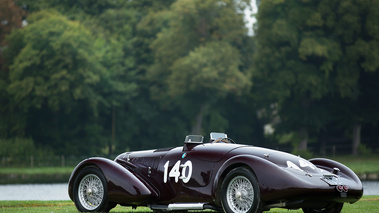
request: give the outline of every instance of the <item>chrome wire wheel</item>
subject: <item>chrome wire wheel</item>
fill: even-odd
[[[258,181],[253,171],[246,167],[236,167],[227,173],[225,177],[222,182],[220,191],[221,204],[224,212],[229,213],[258,213],[262,212],[262,203],[260,197],[260,191]]]
[[[77,191],[80,204],[87,210],[90,211],[94,210],[100,206],[104,198],[104,188],[103,184],[101,180],[97,175],[93,174],[86,174],[81,180],[78,187],[78,191]]]
[[[252,184],[249,179],[243,176],[235,176],[229,183],[227,187],[226,196],[228,204],[232,211],[238,213],[244,213],[248,212],[251,208],[254,202],[254,188]]]

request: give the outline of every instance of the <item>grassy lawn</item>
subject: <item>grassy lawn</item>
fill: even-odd
[[[53,213],[70,212],[77,212],[73,202],[71,201],[0,201],[0,212],[49,212]],[[379,212],[379,196],[364,196],[361,200],[354,204],[345,204],[342,213],[371,212]],[[117,206],[110,212],[152,212],[149,208],[145,207],[139,207],[133,210],[132,208],[128,207]],[[269,211],[271,213],[301,213],[303,210],[292,210],[280,209],[276,208]],[[204,212],[202,211],[193,211],[196,212]],[[212,212],[211,210],[207,212]]]
[[[378,167],[379,161],[379,155],[377,156],[372,156],[366,157],[358,156],[360,157],[346,156],[342,156],[331,158],[332,159],[342,163],[347,166],[351,169],[356,173],[358,174],[367,173],[374,173],[379,174],[379,165]]]
[[[0,212],[52,212],[50,213],[59,212],[77,212],[77,211],[72,201],[0,201]],[[358,174],[379,174],[379,156],[364,157],[362,156],[357,157],[347,156],[338,156],[336,157],[325,157],[335,160],[344,164]],[[36,167],[34,168],[0,168],[0,176],[10,174],[37,176],[40,174],[69,176],[74,168],[72,167]],[[379,212],[379,196],[364,196],[361,200],[354,204],[345,204],[342,213],[369,212]],[[110,212],[152,212],[148,207],[138,207],[136,210],[129,207],[118,206]],[[269,211],[271,213],[299,213],[303,210],[290,210],[276,208]],[[205,211],[209,213],[213,211]]]
[[[60,183],[67,182],[73,170],[73,167],[35,167],[33,168],[0,168],[0,184],[20,184],[41,183]]]
[[[0,174],[27,174],[31,175],[36,174],[71,174],[72,170],[73,172],[74,167],[36,167],[32,168],[0,168]]]

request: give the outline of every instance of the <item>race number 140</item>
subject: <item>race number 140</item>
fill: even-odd
[[[186,183],[190,180],[192,173],[192,162],[189,160],[183,164],[182,165],[180,160],[179,159],[171,169],[169,172],[169,161],[166,162],[164,166],[164,175],[163,180],[164,178],[164,183],[167,183],[167,179],[170,178],[175,178],[175,180],[176,184],[179,180],[179,179]]]

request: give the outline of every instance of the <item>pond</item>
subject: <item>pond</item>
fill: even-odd
[[[379,181],[362,181],[364,190],[364,195],[379,195]]]
[[[68,193],[68,187],[67,183],[63,183],[59,184],[20,184],[0,185],[0,200],[70,200]],[[363,181],[364,191],[364,195],[379,195],[379,181]]]
[[[60,184],[18,184],[0,185],[0,200],[70,200],[68,193],[68,183],[62,183]]]

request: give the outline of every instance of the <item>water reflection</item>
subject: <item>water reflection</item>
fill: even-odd
[[[364,195],[379,195],[379,181],[362,181],[364,190]]]
[[[70,200],[68,193],[68,186],[66,182],[61,184],[20,184],[0,185],[0,200]]]

